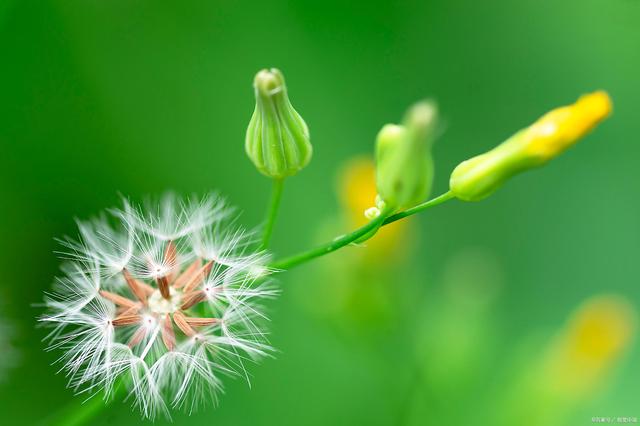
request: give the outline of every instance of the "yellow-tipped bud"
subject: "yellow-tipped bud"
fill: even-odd
[[[377,135],[376,148],[376,180],[378,193],[384,202],[392,208],[403,208],[410,207],[426,199],[430,191],[433,178],[433,161],[431,155],[431,147],[438,114],[435,102],[424,101],[416,104],[410,108],[403,121],[403,125],[386,124]]]
[[[581,96],[574,104],[554,109],[543,116],[530,126],[518,132],[510,138],[490,151],[463,162],[454,169],[450,179],[450,191],[458,198],[465,201],[478,201],[490,195],[512,176],[529,169],[543,165],[576,143],[612,112],[612,101],[604,90]]]

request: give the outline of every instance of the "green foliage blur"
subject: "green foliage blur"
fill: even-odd
[[[277,66],[286,75],[291,101],[308,123],[314,148],[314,159],[303,172],[287,181],[272,246],[277,255],[291,254],[355,226],[342,196],[341,171],[354,156],[372,157],[375,135],[384,123],[397,121],[412,102],[429,96],[437,99],[447,128],[434,147],[436,195],[446,190],[449,172],[461,161],[494,146],[553,107],[573,102],[581,93],[604,88],[614,99],[614,115],[579,145],[543,169],[519,176],[483,203],[450,202],[411,220],[404,239],[375,247],[350,248],[281,276],[282,297],[270,303],[272,342],[279,351],[274,358],[250,367],[251,389],[241,380],[225,380],[226,392],[217,408],[209,406],[190,416],[176,412],[174,425],[559,425],[590,425],[594,416],[640,416],[640,351],[633,337],[633,312],[640,308],[640,189],[638,185],[638,104],[640,97],[640,0],[457,0],[377,2],[197,1],[0,0],[0,236],[0,318],[11,327],[11,349],[3,342],[0,353],[14,364],[0,380],[2,424],[35,424],[75,400],[54,362],[59,353],[44,351],[44,330],[36,327],[42,298],[58,271],[55,237],[77,236],[74,218],[87,218],[119,202],[120,193],[136,201],[171,190],[184,194],[219,191],[243,210],[241,221],[249,227],[261,223],[271,186],[244,155],[244,133],[254,106],[251,82],[257,69]],[[591,364],[564,362],[576,354],[564,349],[581,306],[601,294],[614,294],[630,309],[628,342],[603,374],[590,380]],[[139,414],[119,400],[90,424],[142,424]],[[598,318],[588,351],[610,343],[606,315]]]

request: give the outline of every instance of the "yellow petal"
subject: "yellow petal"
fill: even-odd
[[[563,152],[592,130],[596,125],[609,116],[612,110],[612,102],[608,94],[602,90],[581,96],[573,105],[561,107],[550,111],[529,127],[523,136],[526,141],[527,153],[538,158],[543,161],[547,161]]]

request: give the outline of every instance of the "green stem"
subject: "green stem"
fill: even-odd
[[[263,250],[268,248],[272,234],[282,195],[284,179],[274,179],[272,189],[269,207],[263,232],[261,247]]]
[[[338,237],[332,241],[316,248],[282,259],[271,264],[270,266],[275,269],[284,270],[308,261],[317,257],[323,256],[339,249],[356,241],[361,242],[365,241],[372,237],[377,232],[378,228],[441,204],[454,197],[452,193],[447,192],[431,200],[399,213],[393,215],[387,216],[386,212],[382,212],[377,218],[352,232]]]
[[[416,206],[398,213],[390,216],[384,221],[383,226],[404,218],[423,211],[443,203],[455,197],[449,190],[448,192]]]
[[[284,270],[318,257],[328,254],[341,248],[357,240],[364,241],[369,238],[363,238],[370,232],[372,237],[376,230],[381,226],[387,216],[381,213],[378,217],[361,227],[350,233],[338,237],[328,243],[318,247],[284,259],[273,263],[269,266],[275,269]]]
[[[118,383],[109,399],[106,401],[99,395],[94,395],[91,399],[84,401],[79,401],[78,397],[61,410],[41,423],[42,426],[79,426],[89,424],[101,412],[111,406],[113,402],[125,393],[125,387],[123,383]]]

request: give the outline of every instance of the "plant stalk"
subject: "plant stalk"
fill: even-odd
[[[91,424],[93,419],[112,405],[115,400],[120,398],[126,391],[125,385],[121,382],[115,385],[113,393],[106,402],[100,395],[95,395],[89,399],[81,402],[77,397],[61,410],[41,423],[41,426],[79,426]]]
[[[330,253],[358,240],[363,241],[367,239],[361,239],[369,233],[373,234],[382,224],[386,217],[382,214],[363,226],[350,233],[338,237],[328,243],[313,249],[286,258],[271,264],[270,267],[279,270],[285,270],[310,260]]]
[[[423,211],[443,203],[455,197],[449,190],[448,192],[444,193],[437,197],[413,207],[403,211],[390,216],[384,221],[383,226],[394,222],[412,215]]]
[[[271,195],[263,232],[261,245],[261,249],[265,250],[268,248],[272,235],[282,196],[284,179],[273,179],[273,183]]]
[[[421,212],[450,200],[454,196],[449,191],[439,196],[402,212],[387,216],[388,213],[383,212],[376,218],[365,225],[357,229],[350,233],[337,237],[332,241],[316,248],[276,261],[269,266],[276,270],[285,270],[306,262],[315,258],[328,254],[354,242],[363,242],[373,237],[379,228],[417,213]]]

